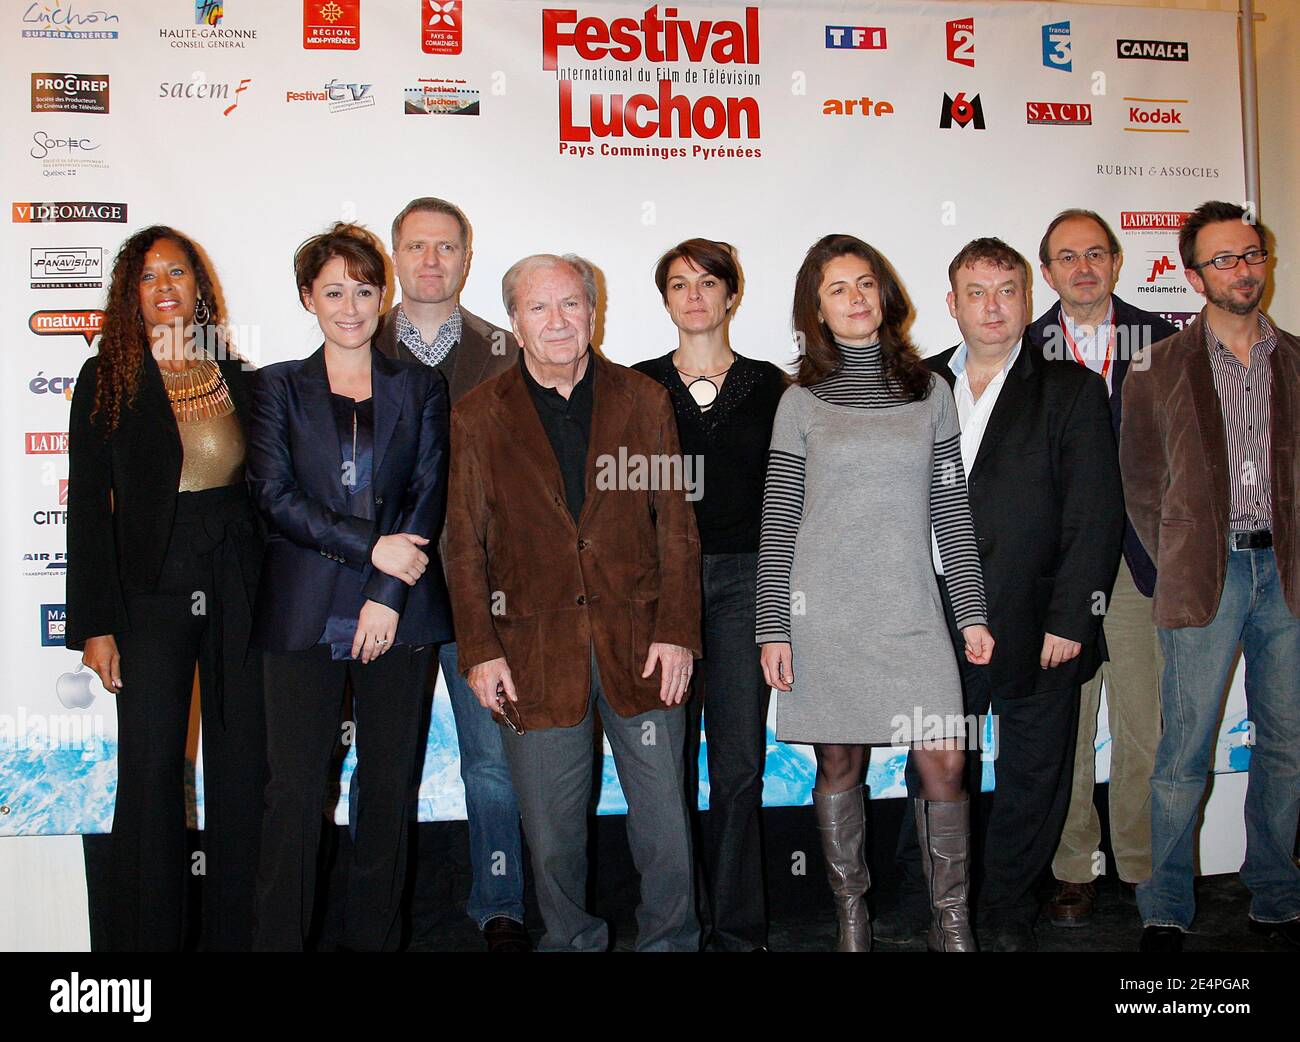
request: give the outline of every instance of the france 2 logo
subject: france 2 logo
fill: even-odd
[[[461,54],[463,42],[462,0],[420,0],[421,12],[421,43],[423,52],[429,54]]]
[[[1064,21],[1042,25],[1042,63],[1044,67],[1068,72],[1072,71],[1071,38],[1070,21]]]

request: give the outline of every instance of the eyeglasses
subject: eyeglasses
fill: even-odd
[[[1204,262],[1188,266],[1188,270],[1199,270],[1211,265],[1220,270],[1230,270],[1236,268],[1243,259],[1248,265],[1257,266],[1266,262],[1271,252],[1265,249],[1254,249],[1242,254],[1225,254],[1216,256]]]
[[[1063,252],[1056,257],[1052,259],[1064,268],[1073,268],[1079,263],[1080,259],[1086,259],[1090,265],[1096,266],[1105,258],[1112,256],[1117,252],[1098,248],[1092,248],[1080,254],[1069,251]]]

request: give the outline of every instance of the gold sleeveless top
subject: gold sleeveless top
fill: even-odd
[[[160,367],[165,389],[178,425],[183,449],[183,462],[178,491],[189,492],[231,485],[243,480],[246,448],[243,434],[228,387],[215,360],[205,359],[180,373]]]

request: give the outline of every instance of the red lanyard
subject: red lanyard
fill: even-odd
[[[1112,360],[1115,339],[1114,312],[1113,303],[1112,303],[1106,320],[1110,330],[1106,352],[1100,374],[1106,380]],[[1074,340],[1069,331],[1063,310],[1058,314],[1058,319],[1061,329],[1075,359],[1080,364],[1086,366],[1086,361],[1079,351]]]

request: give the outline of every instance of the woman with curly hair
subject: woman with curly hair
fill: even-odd
[[[250,645],[252,603],[260,567],[262,539],[243,474],[250,368],[227,349],[214,279],[194,243],[172,228],[153,225],[127,238],[114,262],[99,352],[82,367],[71,406],[69,446],[67,613],[66,641],[117,698],[119,743],[117,790],[111,841],[110,946],[115,950],[179,950],[186,941],[185,893],[191,873],[203,876],[201,947],[214,950],[245,950],[251,944],[253,895],[265,777],[265,749],[260,656]],[[200,680],[205,824],[201,872],[187,855],[184,773],[189,716],[196,663]]]
[[[932,526],[968,661],[987,664],[994,644],[988,629],[981,567],[963,474],[957,411],[949,387],[929,372],[903,331],[910,312],[902,290],[879,251],[850,235],[829,235],[812,245],[796,277],[792,323],[806,344],[795,385],[785,392],[776,413],[764,493],[757,589],[757,636],[765,678],[778,690],[778,739],[814,745],[818,763],[812,799],[838,916],[838,951],[869,951],[863,774],[872,744],[908,747],[924,790],[915,802],[934,919],[928,942],[933,950],[974,951],[967,906],[969,803],[964,791],[963,706],[957,663],[932,562]]]

